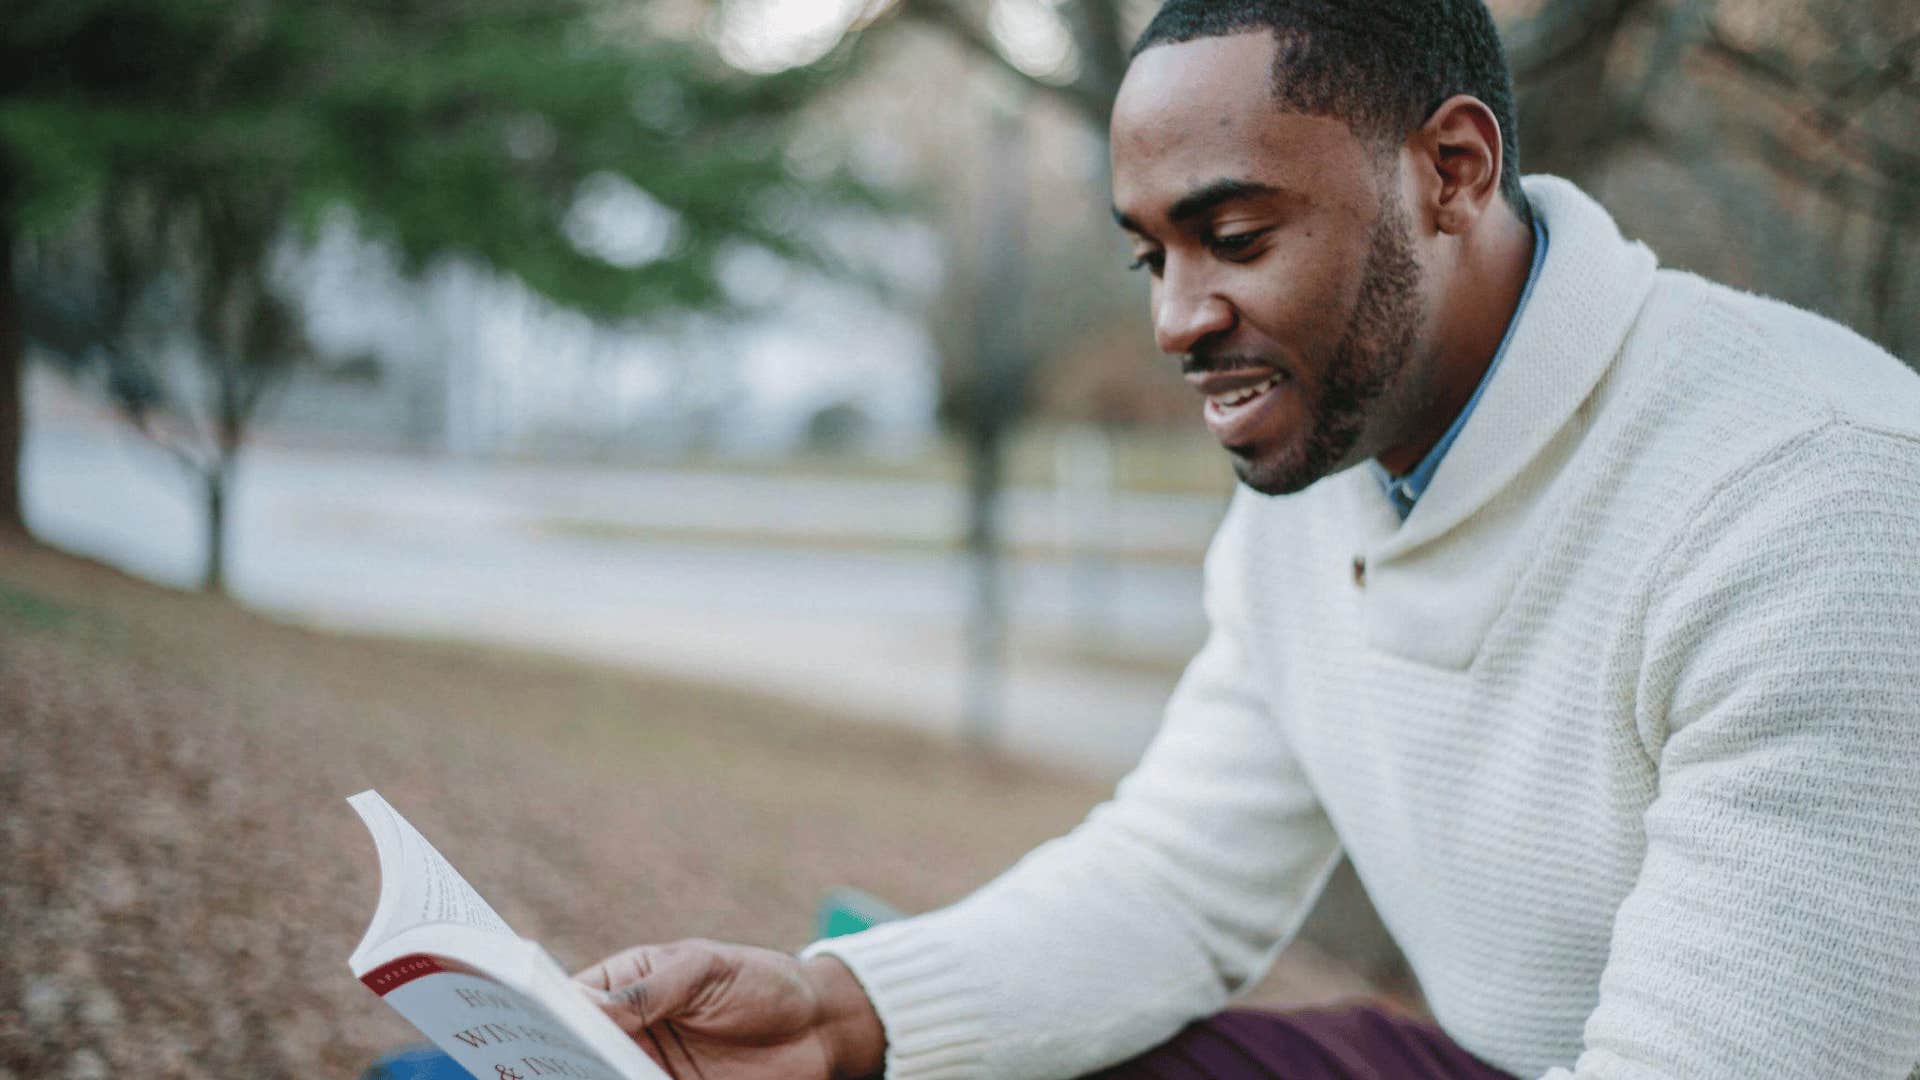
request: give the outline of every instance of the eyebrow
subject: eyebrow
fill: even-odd
[[[1245,199],[1275,196],[1299,198],[1297,193],[1262,182],[1231,178],[1220,178],[1203,185],[1177,200],[1168,212],[1169,219],[1178,225],[1203,216],[1229,202]],[[1145,232],[1134,220],[1115,207],[1112,211],[1116,224],[1123,229],[1137,234]]]

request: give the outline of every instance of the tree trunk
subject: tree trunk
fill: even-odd
[[[986,750],[997,741],[1002,721],[1006,613],[1002,579],[998,507],[1004,476],[1004,446],[1022,410],[1030,366],[1025,347],[1025,251],[1023,241],[1027,203],[1025,96],[993,104],[990,152],[986,156],[988,171],[982,214],[981,279],[974,322],[974,367],[964,410],[969,476],[968,551],[974,586],[967,631],[968,665],[963,737],[972,745]]]
[[[966,639],[966,673],[963,734],[966,742],[980,752],[993,749],[1002,727],[1006,617],[998,507],[1003,481],[1004,427],[988,423],[975,428],[967,438],[969,486],[967,555],[972,588]]]
[[[20,474],[23,428],[24,333],[21,323],[21,303],[13,271],[13,245],[10,224],[6,216],[6,177],[0,172],[0,535],[25,533],[20,490]],[[5,169],[4,160],[0,160],[0,171]]]
[[[1868,275],[1869,324],[1871,332],[1883,347],[1910,365],[1920,369],[1920,357],[1910,353],[1913,342],[1908,340],[1911,323],[1910,313],[1899,302],[1901,272],[1907,264],[1902,255],[1907,232],[1915,210],[1915,198],[1910,189],[1895,184],[1887,193],[1882,233]]]
[[[206,592],[222,595],[226,594],[226,514],[228,463],[224,461],[204,473],[206,552],[202,587]]]
[[[1521,170],[1528,173],[1553,173],[1587,186],[1602,167],[1613,144],[1631,128],[1631,118],[1621,115],[1622,98],[1610,84],[1608,60],[1618,37],[1649,0],[1591,0],[1585,3],[1548,4],[1527,22],[1511,27],[1507,36],[1514,73]]]

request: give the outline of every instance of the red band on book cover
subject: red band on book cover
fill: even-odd
[[[440,961],[430,956],[417,954],[399,958],[378,967],[361,977],[361,981],[378,995],[382,996],[416,979],[428,975],[446,972],[450,969]]]

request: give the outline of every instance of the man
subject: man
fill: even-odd
[[[1667,270],[1576,188],[1548,177],[1519,182],[1509,80],[1490,19],[1478,0],[1171,0],[1145,33],[1117,99],[1112,128],[1114,210],[1150,280],[1154,333],[1204,397],[1203,414],[1244,481],[1207,558],[1208,642],[1189,668],[1141,765],[1084,824],[953,908],[785,955],[698,942],[628,951],[584,974],[624,1026],[682,1077],[1076,1077],[1114,1066],[1111,1077],[1542,1077],[1589,1080],[1905,1076],[1920,1056],[1920,379],[1843,327]],[[1362,1009],[1275,1016],[1221,1011],[1285,943],[1344,850],[1426,989],[1436,1026]]]

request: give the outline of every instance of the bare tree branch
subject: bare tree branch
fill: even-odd
[[[1122,38],[1121,14],[1119,0],[1076,0],[1065,6],[1064,14],[1074,34],[1083,62],[1079,80],[1084,92],[1098,103],[1097,114],[1093,116],[1098,130],[1104,134],[1110,117],[1112,101],[1117,94],[1128,64],[1127,45]]]
[[[916,20],[950,34],[966,48],[1030,86],[1057,98],[1078,112],[1103,133],[1111,106],[1111,91],[1097,84],[1094,65],[1084,63],[1079,77],[1070,83],[1060,84],[1034,78],[1011,62],[988,30],[969,14],[958,0],[903,0],[895,10],[896,16]],[[1081,0],[1095,5],[1109,5],[1113,0]],[[1076,45],[1081,43],[1080,35],[1076,33]]]
[[[1674,72],[1680,68],[1684,56],[1704,34],[1709,20],[1712,0],[1680,0],[1667,15],[1649,52],[1641,78],[1622,104],[1621,108],[1627,121],[1631,123],[1645,112],[1654,95]]]
[[[1907,150],[1864,130],[1817,89],[1807,87],[1805,78],[1727,40],[1721,32],[1711,28],[1703,44],[1703,54],[1793,99],[1801,122],[1811,136],[1846,152],[1857,165],[1881,174],[1892,186],[1907,187],[1920,182],[1920,152]],[[1805,151],[1769,131],[1759,133],[1769,159],[1782,154],[1796,158],[1805,157]]]
[[[146,439],[197,478],[204,478],[214,467],[213,463],[203,459],[192,442],[181,439],[160,423],[152,410],[143,409],[124,401],[115,401],[115,408],[125,420]]]
[[[1567,0],[1544,5],[1540,13],[1508,29],[1506,50],[1516,83],[1534,81],[1570,64],[1586,54],[1607,48],[1630,15],[1647,4],[1648,0]]]
[[[1897,43],[1889,49],[1885,65],[1877,68],[1865,67],[1852,78],[1833,88],[1828,94],[1835,105],[1853,104],[1858,105],[1870,102],[1888,89],[1905,84],[1909,90],[1920,85],[1914,82],[1916,54],[1920,54],[1920,34],[1916,34]]]
[[[1803,118],[1808,124],[1834,133],[1852,126],[1854,118],[1842,109],[1847,106],[1862,107],[1887,89],[1909,82],[1914,74],[1913,59],[1920,50],[1920,34],[1901,42],[1892,49],[1885,67],[1864,71],[1830,91],[1811,85],[1811,79],[1733,41],[1719,25],[1709,22],[1703,45],[1705,54],[1725,63],[1728,67],[1797,100],[1803,110]]]
[[[1897,220],[1888,212],[1896,185],[1862,180],[1853,170],[1811,161],[1774,133],[1763,130],[1748,130],[1734,133],[1744,143],[1738,148],[1778,177],[1853,212],[1881,221]],[[1689,138],[1652,120],[1633,131],[1631,140],[1655,150],[1688,170],[1717,175],[1725,156],[1725,146],[1696,135]]]
[[[1891,226],[1883,230],[1878,240],[1877,249],[1869,265],[1867,280],[1869,308],[1875,315],[1875,336],[1892,352],[1904,356],[1909,346],[1911,319],[1903,319],[1897,302],[1898,286],[1902,270],[1909,264],[1903,257],[1906,236],[1920,201],[1912,191],[1890,193],[1881,209]]]

